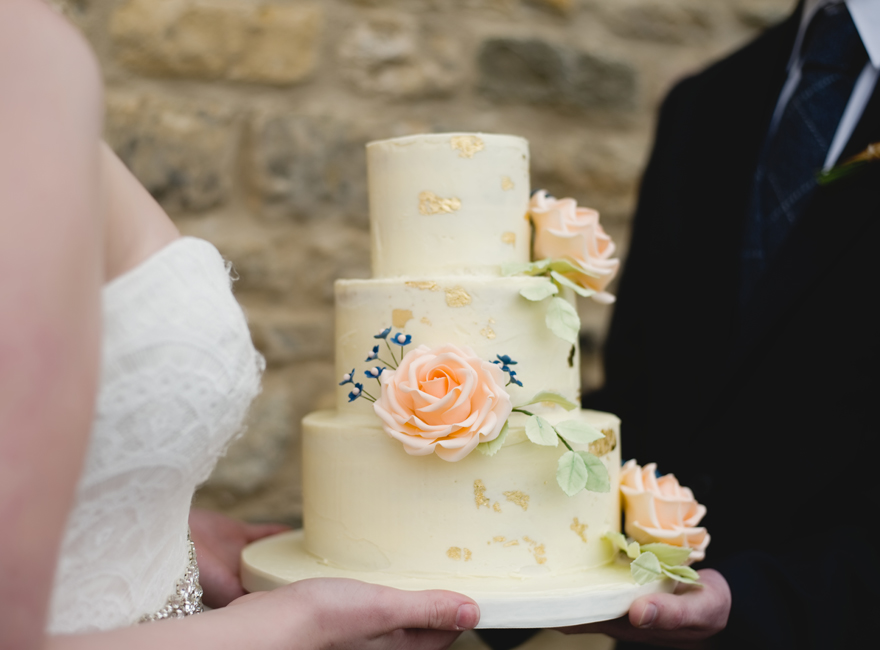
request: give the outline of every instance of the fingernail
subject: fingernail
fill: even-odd
[[[638,628],[650,628],[652,625],[657,615],[658,610],[655,604],[649,604],[644,610],[638,624]]]
[[[474,628],[478,622],[479,618],[479,610],[477,606],[472,604],[465,604],[458,607],[455,623],[456,627],[462,630]]]

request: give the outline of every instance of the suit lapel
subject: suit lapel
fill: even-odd
[[[773,332],[800,303],[809,297],[810,291],[830,268],[844,258],[848,247],[872,218],[878,218],[877,189],[880,184],[880,162],[875,162],[853,175],[818,188],[807,209],[793,228],[758,285],[744,313],[730,380],[738,382],[749,362],[767,344]],[[846,158],[862,150],[870,143],[880,141],[880,85],[877,86],[841,158]]]

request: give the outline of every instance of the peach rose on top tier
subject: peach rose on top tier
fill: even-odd
[[[596,291],[592,298],[598,302],[607,303],[614,302],[614,296],[604,290],[617,274],[620,264],[619,259],[613,257],[617,247],[599,224],[599,212],[579,206],[572,198],[556,199],[540,189],[531,197],[530,212],[535,228],[534,255],[538,259],[566,259],[581,268],[581,272],[562,273],[569,279],[586,288]]]
[[[426,455],[433,452],[446,461],[458,461],[474,450],[479,443],[494,440],[500,433],[512,410],[510,397],[504,389],[505,375],[498,365],[482,360],[469,348],[449,344],[435,349],[422,345],[406,353],[396,370],[383,372],[381,376],[381,394],[374,404],[374,409],[388,434],[402,443],[406,452],[412,455]]]
[[[670,474],[656,478],[656,464],[652,463],[642,468],[633,460],[629,460],[621,469],[620,488],[624,502],[625,533],[641,544],[658,542],[692,549],[688,563],[699,561],[705,557],[705,549],[711,539],[704,527],[697,527],[707,509],[696,501],[691,490],[680,485],[674,475]]]

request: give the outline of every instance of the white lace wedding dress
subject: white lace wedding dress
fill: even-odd
[[[188,514],[194,490],[207,477],[233,437],[240,431],[245,412],[258,391],[263,360],[253,347],[244,315],[231,293],[231,283],[226,264],[212,244],[195,238],[180,238],[106,286],[103,291],[104,329],[101,385],[89,447],[63,540],[51,602],[48,631],[54,634],[100,630],[129,625],[160,612],[196,606],[191,602],[196,593],[188,536]]]

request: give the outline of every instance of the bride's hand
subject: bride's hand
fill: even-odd
[[[391,650],[399,648],[418,650],[440,650],[448,647],[462,631],[475,627],[479,620],[479,608],[470,598],[453,592],[437,590],[408,592],[347,579],[308,579],[268,592],[252,593],[235,601],[223,611],[228,615],[242,614],[244,618],[269,616],[271,620],[290,619],[291,612],[297,612],[297,622],[291,631],[292,638],[277,640],[276,648],[283,650],[298,648],[326,648],[360,650]]]
[[[193,508],[190,513],[189,521],[191,536],[196,548],[197,558],[200,574],[200,583],[204,591],[203,601],[208,606],[213,608],[222,607],[245,594],[240,581],[240,558],[242,550],[247,544],[267,536],[288,530],[288,527],[278,524],[248,524],[228,517],[220,513]]]

